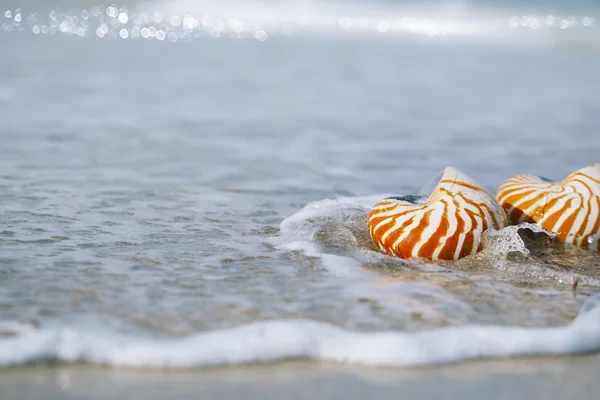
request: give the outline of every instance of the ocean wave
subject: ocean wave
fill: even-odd
[[[359,331],[324,322],[299,319],[265,320],[235,327],[204,332],[181,338],[151,338],[139,331],[122,331],[108,325],[84,323],[24,324],[7,321],[0,323],[0,368],[39,363],[86,363],[105,366],[150,369],[177,369],[202,368],[300,359],[379,367],[407,367],[445,364],[475,359],[526,356],[570,355],[600,351],[600,293],[588,297],[574,321],[562,327],[528,327],[520,325],[455,324],[451,327],[421,329],[417,331]],[[299,251],[319,260],[325,268],[330,280],[351,290],[363,290],[368,295],[385,300],[386,292],[392,292],[406,301],[392,303],[409,311],[414,307],[420,311],[427,310],[410,291],[427,290],[428,296],[462,314],[470,312],[472,305],[432,284],[428,287],[401,282],[385,287],[371,285],[379,275],[364,266],[370,263],[378,266],[391,263],[397,266],[407,266],[408,262],[378,252],[371,242],[366,228],[365,217],[370,207],[387,194],[373,196],[326,199],[311,203],[281,222],[279,235],[271,238],[271,243],[284,252]],[[543,266],[531,262],[532,251],[519,233],[519,229],[537,230],[534,226],[522,225],[503,229],[494,233],[481,253],[467,258],[478,264],[489,262],[496,271],[508,270],[509,277],[533,273],[536,280],[542,277],[555,279]],[[454,271],[446,280],[469,275],[470,271],[459,263],[434,265],[414,263],[411,268],[421,268],[432,280],[435,268]],[[502,292],[512,297],[518,289],[507,290],[505,283],[493,276],[493,272],[475,280],[491,279],[485,286],[486,295],[493,297]],[[520,255],[525,261],[510,261],[510,254]],[[565,281],[574,276],[563,273]]]
[[[600,295],[594,295],[587,300],[576,319],[569,326],[552,328],[529,328],[505,326],[465,326],[437,329],[413,333],[393,332],[354,332],[325,323],[302,320],[279,320],[258,322],[233,328],[202,333],[179,339],[143,339],[106,332],[79,330],[67,328],[42,328],[10,326],[0,326],[5,335],[0,341],[0,368],[43,362],[66,363],[86,363],[117,367],[160,369],[177,368],[200,368],[253,363],[266,363],[292,359],[318,360],[377,367],[405,367],[443,364],[475,359],[520,356],[572,355],[600,351]],[[11,329],[15,331],[14,336],[6,336]]]

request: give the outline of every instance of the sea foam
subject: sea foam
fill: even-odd
[[[266,363],[292,359],[318,360],[368,366],[404,367],[442,364],[474,359],[516,356],[572,355],[600,351],[600,295],[593,295],[585,303],[576,319],[569,326],[552,328],[531,328],[500,326],[463,326],[437,329],[413,333],[393,332],[353,332],[326,323],[303,320],[278,320],[258,322],[233,328],[202,333],[180,339],[143,339],[121,335],[111,332],[87,331],[82,329],[58,328],[15,329],[15,335],[0,338],[0,367],[7,367],[41,362],[84,363],[118,367],[149,368],[199,368],[252,363]]]

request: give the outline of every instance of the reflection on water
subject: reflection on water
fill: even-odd
[[[370,36],[381,38],[443,38],[452,40],[466,38],[470,41],[526,43],[549,45],[575,42],[586,47],[597,48],[599,35],[596,25],[597,10],[591,6],[584,12],[578,9],[576,14],[566,10],[555,12],[556,7],[545,7],[548,12],[538,10],[524,14],[522,9],[515,15],[516,7],[499,4],[487,4],[484,8],[463,6],[442,2],[425,3],[363,2],[342,3],[333,1],[322,1],[303,3],[292,1],[283,2],[253,1],[249,3],[204,1],[199,3],[186,0],[175,0],[167,2],[153,2],[95,5],[85,8],[64,4],[58,7],[42,8],[38,5],[25,3],[4,8],[0,17],[0,32],[28,32],[35,35],[66,34],[71,36],[122,39],[144,39],[174,42],[188,42],[196,38],[218,38],[266,40],[270,37],[301,35],[332,35],[345,37]]]

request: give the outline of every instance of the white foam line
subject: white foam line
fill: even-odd
[[[372,274],[361,268],[361,262],[350,257],[328,254],[322,251],[321,246],[314,242],[314,235],[321,225],[308,222],[314,218],[332,216],[336,211],[340,211],[345,206],[364,208],[365,213],[381,199],[391,195],[384,194],[359,197],[341,197],[334,199],[328,199],[312,202],[297,212],[283,220],[280,225],[281,235],[270,240],[277,248],[294,251],[302,251],[306,256],[319,258],[326,269],[335,277],[356,278],[364,281],[371,278]]]
[[[593,295],[584,305],[577,319],[569,327],[549,328],[535,328],[488,326],[467,326],[446,328],[414,333],[390,332],[361,333],[348,331],[325,323],[300,320],[288,320],[259,322],[234,328],[203,333],[182,339],[144,340],[112,334],[100,334],[65,328],[59,329],[44,329],[21,333],[17,336],[0,339],[0,368],[42,361],[69,363],[80,362],[120,367],[155,368],[202,368],[236,364],[264,363],[290,359],[320,360],[368,366],[405,367],[458,362],[470,359],[533,355],[568,355],[600,351],[600,295]]]

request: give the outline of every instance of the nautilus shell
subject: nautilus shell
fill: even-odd
[[[456,260],[475,253],[481,250],[481,234],[490,228],[499,229],[505,226],[507,221],[505,212],[492,195],[469,177],[452,167],[444,169],[443,176],[429,197],[409,196],[386,198],[375,205],[368,215],[367,220],[370,233],[373,240],[384,252],[403,258],[421,257],[436,260],[441,259]]]
[[[533,175],[517,175],[506,180],[497,190],[497,200],[504,207],[511,222],[517,224],[523,222],[533,222],[539,224],[545,229],[556,234],[556,237],[567,243],[571,243],[584,248],[600,248],[599,240],[600,236],[600,164],[592,164],[571,174],[558,183]]]

